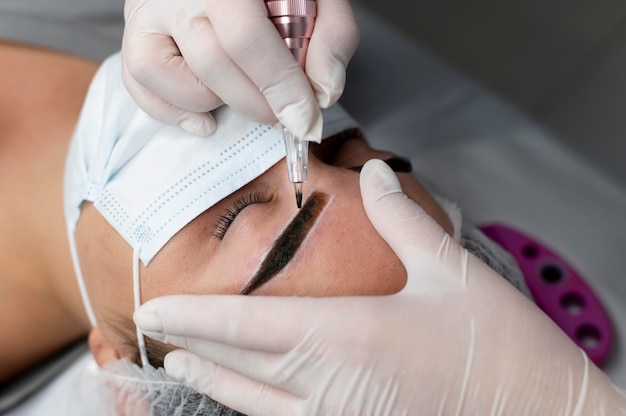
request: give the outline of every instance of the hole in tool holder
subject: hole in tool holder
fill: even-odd
[[[613,346],[614,332],[611,320],[601,301],[580,273],[570,265],[568,259],[564,258],[542,242],[506,224],[488,224],[479,226],[485,235],[493,240],[514,256],[522,272],[530,293],[537,304],[589,357],[596,365],[603,366]]]
[[[577,293],[571,292],[564,295],[560,300],[561,306],[565,309],[568,314],[573,315],[580,315],[583,311],[585,307],[584,299]]]
[[[582,325],[576,332],[576,337],[579,342],[580,346],[587,349],[593,349],[599,346],[601,338],[600,333],[594,326],[590,325]]]
[[[546,283],[554,284],[558,283],[562,280],[563,276],[563,270],[559,266],[553,265],[547,265],[542,268],[540,272],[543,279]]]
[[[531,244],[526,244],[522,249],[522,253],[524,257],[529,259],[533,259],[537,257],[539,253],[538,248]]]

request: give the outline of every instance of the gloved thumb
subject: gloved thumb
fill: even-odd
[[[426,211],[403,193],[400,183],[394,172],[382,160],[372,159],[363,166],[360,176],[360,187],[365,210],[370,220],[377,231],[396,254],[407,270],[408,280],[403,291],[422,291],[459,289],[465,287],[464,264],[464,251]]]

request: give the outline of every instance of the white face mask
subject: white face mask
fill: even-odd
[[[135,260],[135,304],[139,306],[138,269],[139,259],[146,267],[159,250],[179,231],[202,212],[259,176],[284,157],[285,152],[281,129],[260,125],[248,120],[224,105],[214,112],[218,130],[210,137],[193,136],[178,128],[164,125],[147,116],[135,103],[124,88],[121,77],[121,61],[119,53],[107,59],[100,68],[92,82],[70,145],[65,171],[65,212],[72,253],[82,295],[91,323],[95,326],[95,319],[84,285],[77,257],[74,236],[82,202],[91,201],[95,207],[133,249]],[[357,125],[338,105],[323,112],[325,121],[323,138]]]

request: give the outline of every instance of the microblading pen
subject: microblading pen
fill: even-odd
[[[268,15],[295,58],[304,70],[305,62],[309,43],[313,30],[316,13],[316,2],[312,0],[265,0]],[[296,201],[298,208],[302,207],[302,191],[303,183],[307,181],[308,159],[308,141],[296,136],[283,126],[283,133],[286,151],[289,181],[294,184]]]

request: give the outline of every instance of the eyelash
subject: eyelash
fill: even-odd
[[[222,240],[231,225],[237,216],[247,207],[254,204],[266,203],[270,201],[271,197],[265,193],[261,192],[250,192],[242,195],[236,200],[233,203],[231,207],[226,209],[225,213],[218,218],[214,233],[213,233],[212,237],[218,240]]]

